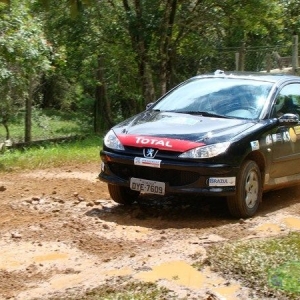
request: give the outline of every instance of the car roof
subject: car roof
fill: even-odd
[[[300,81],[300,77],[298,76],[281,73],[274,73],[252,72],[247,72],[231,71],[227,71],[217,70],[213,73],[198,75],[192,78],[226,78],[230,79],[234,78],[239,79],[250,79],[254,80],[265,81],[273,83],[280,83],[286,81],[295,80]]]

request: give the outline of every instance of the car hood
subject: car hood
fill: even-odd
[[[231,140],[235,137],[256,124],[253,120],[227,118],[211,117],[178,113],[150,111],[146,111],[121,123],[113,128],[116,135],[124,146],[143,147],[150,147],[163,150],[176,151],[185,151],[197,147]]]

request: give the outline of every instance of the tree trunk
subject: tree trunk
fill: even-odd
[[[32,140],[32,106],[33,88],[33,82],[34,81],[30,80],[29,87],[29,92],[27,98],[26,96],[25,111],[25,136],[24,141],[27,142],[31,142]]]
[[[145,105],[156,100],[155,88],[154,85],[151,67],[150,67],[148,63],[145,62],[145,71],[143,79],[144,93],[145,100],[143,109],[145,109]]]
[[[103,70],[103,65],[102,58],[99,54],[98,59],[98,66],[96,74],[97,84],[95,91],[94,115],[94,132],[98,134],[100,134],[104,132],[107,128],[111,127],[113,123],[111,117],[110,105],[109,104],[106,98],[106,90],[104,81]]]
[[[6,134],[6,140],[9,140],[10,138],[10,134],[8,125],[6,121],[2,121],[2,125],[4,126]]]
[[[164,20],[162,26],[162,30],[160,46],[160,56],[161,60],[160,69],[160,75],[161,95],[165,94],[169,88],[168,83],[170,80],[171,72],[170,67],[171,69],[171,60],[170,49],[171,41],[173,33],[173,29],[177,7],[177,0],[168,0],[166,4]]]
[[[49,79],[48,80],[44,74],[41,80],[41,84],[40,86],[42,94],[41,108],[46,109],[44,108],[49,108],[52,106],[53,100],[53,87],[52,83]]]
[[[139,74],[139,78],[141,78],[141,84],[144,101],[142,104],[143,109],[147,103],[154,101],[156,97],[152,74],[152,70],[149,62],[148,55],[148,51],[144,35],[145,35],[145,31],[143,19],[143,12],[141,0],[134,0],[134,8],[135,18],[132,22],[132,15],[133,13],[129,5],[128,0],[123,0],[123,4],[126,14],[127,12],[129,22],[129,26],[128,28],[131,39],[132,47],[136,53],[137,57]]]

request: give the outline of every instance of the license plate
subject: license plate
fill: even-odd
[[[131,178],[130,181],[130,188],[133,190],[139,191],[141,192],[154,194],[163,195],[165,194],[165,183],[163,182],[159,182],[155,181],[147,180],[136,178]]]

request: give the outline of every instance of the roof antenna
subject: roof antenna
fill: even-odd
[[[222,70],[219,70],[219,69],[215,71],[214,74],[215,75],[223,75],[226,73]]]

